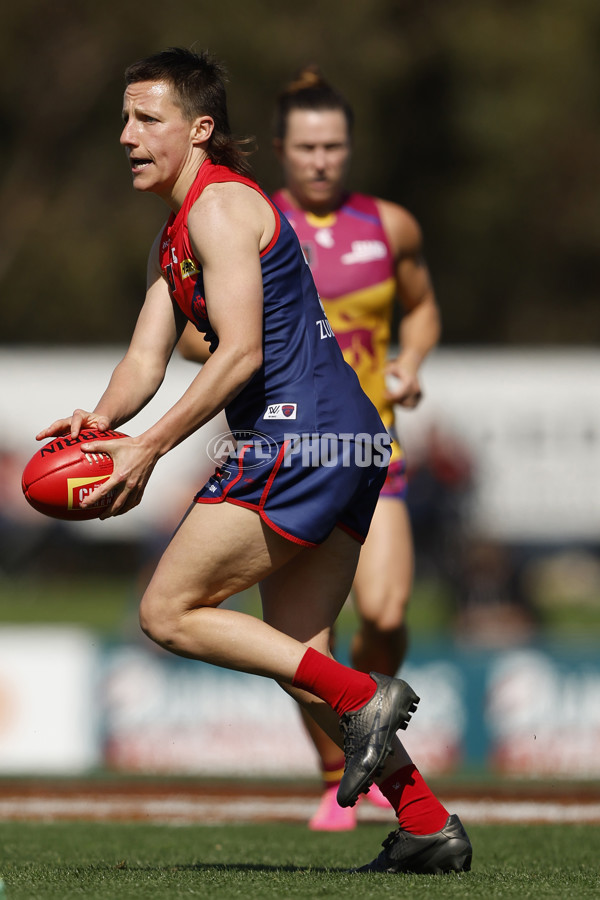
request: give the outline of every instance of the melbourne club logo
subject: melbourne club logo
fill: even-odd
[[[278,404],[269,404],[263,415],[263,420],[292,420],[297,418],[297,403],[280,403]]]

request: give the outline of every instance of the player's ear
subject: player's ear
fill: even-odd
[[[207,115],[203,115],[194,120],[192,127],[192,141],[196,146],[199,145],[204,144],[208,141],[214,130],[214,122],[213,118]]]

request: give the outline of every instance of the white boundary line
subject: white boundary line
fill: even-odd
[[[71,819],[99,821],[143,821],[156,824],[185,824],[208,825],[262,821],[306,822],[314,812],[319,798],[259,797],[214,797],[186,799],[176,795],[155,797],[125,797],[121,795],[36,797],[6,796],[0,799],[0,821],[49,821]],[[456,799],[445,804],[453,812],[457,813],[465,823],[577,823],[600,824],[600,803],[584,803],[544,801],[521,801]],[[393,828],[395,820],[392,814],[363,802],[359,808],[359,821],[384,823]]]

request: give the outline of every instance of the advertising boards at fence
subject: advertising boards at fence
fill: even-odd
[[[422,453],[432,429],[460,441],[471,456],[474,470],[474,485],[469,512],[471,529],[480,535],[514,543],[580,541],[597,543],[600,532],[600,403],[600,352],[581,349],[577,351],[475,348],[439,350],[426,361],[422,376],[425,398],[416,412],[397,410],[397,427],[410,459]]]
[[[101,759],[101,747],[98,736],[99,710],[95,688],[98,658],[93,635],[79,629],[39,627],[4,627],[0,628],[0,772],[12,774],[19,773],[78,774],[97,766]]]
[[[600,757],[596,751],[600,737],[600,663],[592,649],[571,654],[555,648],[520,648],[491,652],[474,649],[460,649],[445,641],[430,647],[414,647],[402,674],[421,695],[421,702],[402,740],[421,769],[429,775],[485,769],[511,776],[596,778],[600,776]],[[105,757],[108,766],[124,771],[276,777],[317,775],[316,753],[308,740],[294,702],[272,681],[125,646],[111,648],[104,660],[103,694]]]
[[[483,535],[513,542],[597,541],[600,530],[600,480],[597,463],[600,446],[600,354],[593,350],[479,348],[440,348],[426,360],[422,374],[424,398],[417,411],[397,410],[397,427],[410,459],[418,459],[432,429],[459,439],[473,460],[474,486],[469,507],[470,527]],[[4,447],[21,453],[25,462],[36,448],[34,434],[52,418],[70,413],[75,406],[94,406],[124,348],[4,348],[0,353],[0,376],[3,384],[19,384],[19,391],[3,391],[0,397],[0,418]],[[215,466],[207,447],[213,437],[228,430],[222,416],[160,460],[146,491],[142,507],[108,523],[86,522],[78,531],[93,539],[121,535],[127,538],[156,526],[169,508],[178,511]],[[125,429],[134,434],[148,426],[182,394],[196,371],[193,364],[174,356],[159,394]]]
[[[79,774],[100,767],[123,772],[213,776],[318,777],[317,759],[293,700],[272,681],[168,655],[143,643],[103,643],[80,629],[3,627],[0,631],[0,774],[36,773]],[[402,674],[421,695],[421,702],[402,740],[424,774],[435,775],[477,770],[519,777],[600,778],[600,662],[593,646],[572,649],[538,645],[488,651],[440,641],[432,645],[414,645]]]

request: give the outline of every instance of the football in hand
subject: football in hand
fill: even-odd
[[[113,459],[106,453],[84,453],[81,449],[82,443],[128,437],[124,433],[112,430],[100,431],[93,429],[84,429],[75,439],[68,435],[55,438],[40,448],[26,465],[22,478],[22,490],[29,504],[38,511],[53,518],[68,520],[86,520],[96,518],[112,503],[114,497],[112,491],[91,507],[82,508],[81,503],[98,486],[109,478],[113,471]]]

